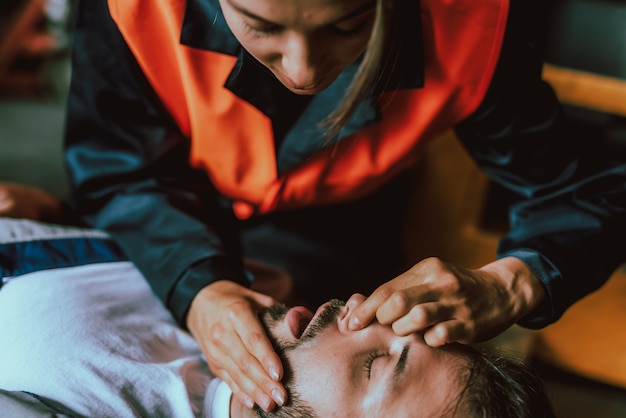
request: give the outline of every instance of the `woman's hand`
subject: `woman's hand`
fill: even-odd
[[[283,374],[282,365],[267,336],[258,316],[258,310],[277,303],[272,297],[256,292],[231,281],[218,281],[204,288],[192,301],[187,320],[187,325],[203,350],[212,373],[227,383],[235,396],[244,405],[251,409],[256,402],[264,411],[272,411],[276,405],[283,405],[287,397],[285,389],[280,382]]]
[[[494,337],[505,330],[536,307],[544,297],[545,291],[538,279],[520,259],[507,257],[475,270],[459,268],[435,258],[425,259],[406,272],[379,287],[365,301],[362,295],[355,295],[347,303],[356,309],[350,309],[350,328],[356,330],[364,327],[376,317],[381,324],[391,324],[395,333],[401,336],[424,330],[424,339],[429,346],[437,347],[451,342],[474,343]]]
[[[62,204],[60,199],[37,188],[20,184],[0,182],[0,216],[4,217],[28,219],[49,222],[59,222],[62,218]]]

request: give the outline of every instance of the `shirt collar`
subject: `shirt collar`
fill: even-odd
[[[232,392],[226,383],[217,378],[216,378],[210,382],[206,395],[205,404],[205,410],[203,416],[209,418],[228,418],[231,416],[230,411],[230,404]]]

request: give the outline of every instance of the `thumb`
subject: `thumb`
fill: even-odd
[[[381,291],[379,288],[370,296],[363,301],[359,297],[356,302],[360,302],[355,308],[350,310],[350,315],[348,328],[351,330],[358,330],[363,328],[369,324],[375,317],[378,309],[387,297],[386,288]],[[357,303],[353,304],[357,305]]]

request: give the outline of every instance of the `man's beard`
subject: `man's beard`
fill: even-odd
[[[272,344],[282,363],[284,371],[282,382],[289,394],[289,404],[279,409],[297,409],[299,414],[305,409],[300,405],[302,404],[300,395],[294,386],[295,377],[293,367],[287,353],[302,345],[304,342],[313,340],[322,331],[336,321],[341,307],[345,305],[345,302],[339,300],[333,299],[309,325],[301,337],[294,342],[280,340],[272,331],[276,323],[284,318],[288,312],[290,308],[284,305],[274,305],[263,310],[260,315],[263,325]],[[263,416],[262,410],[257,415]]]
[[[272,332],[275,324],[286,316],[290,308],[284,305],[275,305],[263,310],[260,315],[264,327],[270,340],[282,363],[284,372],[282,382],[288,394],[288,399],[286,404],[278,408],[269,415],[259,408],[254,409],[258,417],[293,417],[312,418],[317,417],[314,411],[302,397],[296,386],[293,367],[287,353],[301,345],[303,342],[313,340],[323,330],[336,322],[341,307],[346,303],[339,300],[331,300],[330,302],[307,328],[301,337],[294,342],[280,341]]]

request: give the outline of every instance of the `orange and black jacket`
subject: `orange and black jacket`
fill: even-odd
[[[466,149],[492,179],[524,198],[511,210],[511,230],[501,241],[498,257],[515,256],[525,261],[544,283],[549,297],[522,324],[541,328],[559,318],[567,307],[602,284],[623,259],[626,253],[613,243],[625,234],[626,165],[603,163],[570,131],[552,89],[541,80],[541,62],[526,36],[516,3],[503,0],[398,0],[397,5],[410,23],[402,26],[395,59],[386,75],[385,89],[379,101],[365,99],[337,139],[325,147],[319,122],[339,103],[359,63],[349,66],[327,90],[312,98],[291,95],[241,47],[227,27],[216,0],[86,0],[78,3],[68,115],[65,156],[71,179],[74,205],[85,221],[112,234],[150,282],[154,290],[181,323],[195,294],[206,285],[221,278],[248,283],[236,246],[229,238],[237,234],[237,220],[222,210],[225,201],[239,219],[301,207],[327,205],[368,195],[411,165],[425,142],[445,129],[454,128]]]

